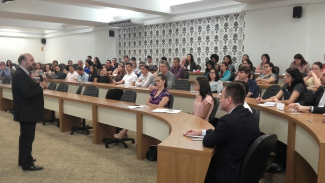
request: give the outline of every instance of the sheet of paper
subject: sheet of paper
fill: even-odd
[[[186,135],[186,137],[201,138],[204,138],[204,136],[198,136]]]
[[[166,109],[162,108],[158,108],[156,109],[151,111],[151,112],[160,113],[166,113],[175,114],[181,112],[181,110]]]
[[[148,107],[145,105],[136,105],[134,106],[129,106],[126,108],[132,109],[141,108]]]
[[[203,138],[192,138],[192,141],[203,141]]]

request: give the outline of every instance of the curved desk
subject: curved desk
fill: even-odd
[[[143,160],[150,145],[154,145],[158,144],[158,159],[157,178],[158,182],[196,182],[200,183],[203,182],[212,157],[214,153],[214,149],[202,147],[202,141],[192,141],[190,137],[185,137],[181,134],[189,129],[207,129],[214,128],[207,121],[187,113],[181,112],[177,114],[151,113],[154,108],[150,107],[135,109],[128,109],[127,107],[134,104],[130,103],[80,95],[48,90],[44,90],[44,108],[48,111],[50,110],[59,112],[60,124],[60,132],[70,131],[72,126],[76,126],[81,124],[81,118],[92,120],[93,126],[93,143],[97,144],[102,143],[103,138],[112,138],[115,132],[115,127],[125,128],[136,132],[137,138],[137,159]],[[0,84],[0,97],[2,110],[12,102],[12,94],[10,85]]]

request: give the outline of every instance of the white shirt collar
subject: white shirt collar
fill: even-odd
[[[230,113],[237,107],[235,107],[231,110],[230,111],[228,114],[232,114]]]
[[[20,66],[19,67],[25,71],[28,76],[29,74],[29,72],[24,68]]]

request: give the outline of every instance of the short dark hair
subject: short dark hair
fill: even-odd
[[[152,57],[151,56],[147,56],[147,58],[152,59]]]
[[[162,74],[159,74],[155,77],[159,77],[163,80],[161,81],[165,81],[164,86],[164,88],[167,88],[167,77],[166,76]]]
[[[71,62],[72,64],[72,60],[69,60],[68,63]]]
[[[180,61],[181,60],[177,57],[172,60],[177,60],[179,63]]]
[[[18,62],[20,66],[23,60],[26,61],[27,61],[25,55],[20,55],[18,59]]]
[[[136,58],[134,57],[132,57],[131,60],[136,60]]]
[[[239,68],[238,71],[242,71],[246,73],[246,74],[250,74],[251,72],[251,68],[248,66],[243,66]]]
[[[149,66],[145,64],[146,65],[141,65],[140,68],[143,67],[148,70],[149,70]]]
[[[246,92],[245,94],[247,95],[249,92],[249,87],[248,83],[243,81],[237,80],[233,82],[235,82],[241,83],[243,85]]]
[[[78,66],[76,70],[79,71],[83,71],[83,68],[79,66]]]
[[[165,57],[161,57],[161,60],[163,60],[167,61],[167,58]]]
[[[138,64],[141,65],[146,65],[146,62],[142,61]]]
[[[124,55],[125,56],[122,58],[126,58],[124,57],[129,58],[128,55]]]
[[[108,60],[105,62],[109,62],[112,63],[110,62],[112,61]]]
[[[208,80],[206,77],[197,77],[196,79],[200,86],[199,94],[200,94],[202,98],[202,102],[206,97],[208,95],[212,96],[211,88]]]
[[[215,58],[218,63],[219,59],[219,56],[216,54],[212,54],[210,57],[211,61],[213,57],[214,58]]]
[[[115,59],[116,61],[116,58],[112,58],[112,60]]]
[[[92,58],[93,57],[89,55],[88,58]]]
[[[224,88],[225,92],[225,96],[226,98],[230,96],[232,99],[234,104],[236,105],[240,104],[244,104],[245,98],[246,97],[245,92],[246,94],[245,89],[242,84],[234,82],[232,82]]]
[[[132,68],[133,66],[133,64],[131,63],[126,63],[125,66],[130,65]]]
[[[71,67],[74,68],[74,66],[72,65],[70,65],[69,68]]]
[[[313,65],[317,65],[320,69],[321,71],[323,67],[323,64],[320,62],[316,62],[314,63],[313,64]]]

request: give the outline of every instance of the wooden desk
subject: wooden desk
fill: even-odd
[[[189,79],[192,80],[196,80],[197,77],[202,76],[203,76],[205,72],[189,72]]]
[[[44,90],[44,106],[46,111],[51,110],[58,111],[60,118],[60,131],[65,132],[70,131],[72,126],[80,125],[81,118],[92,120],[93,126],[93,143],[98,144],[102,143],[102,138],[113,137],[115,131],[115,127],[125,128],[136,132],[137,138],[137,159],[141,160],[145,159],[145,155],[150,145],[158,144],[157,178],[158,182],[187,182],[204,182],[205,177],[211,158],[214,153],[214,149],[203,147],[202,142],[198,141],[192,141],[191,138],[182,136],[183,132],[189,129],[209,129],[213,127],[204,120],[195,116],[183,112],[176,114],[150,113],[154,108],[150,107],[131,110],[126,107],[134,104],[118,101],[61,92],[48,90]],[[11,85],[0,84],[0,91],[1,111],[6,104],[12,100]]]

